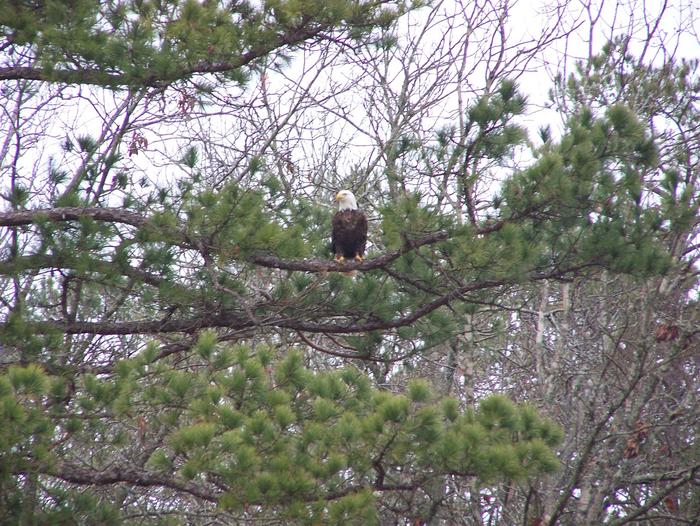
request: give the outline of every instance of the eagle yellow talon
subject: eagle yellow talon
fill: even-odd
[[[363,261],[363,257],[361,255],[357,254],[356,254],[354,258],[355,260],[356,261],[361,263]]]
[[[335,257],[336,262],[342,264],[346,261],[345,260],[344,256],[340,255],[339,255]]]

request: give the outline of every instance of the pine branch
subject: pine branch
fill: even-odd
[[[22,271],[49,268],[75,269],[81,266],[69,258],[59,255],[50,255],[35,254],[27,256],[22,256],[0,262],[0,275],[12,275]],[[147,284],[157,287],[163,283],[164,279],[140,269],[128,266],[124,264],[117,264],[110,262],[92,259],[90,263],[91,270],[105,275],[112,274],[120,275],[135,279]]]
[[[120,72],[107,72],[97,66],[80,69],[55,69],[50,72],[42,68],[28,67],[8,67],[0,68],[0,81],[13,80],[28,80],[68,84],[81,84],[118,87],[134,86],[164,87],[173,82],[187,79],[198,74],[228,73],[239,69],[284,47],[293,47],[321,36],[324,31],[329,31],[333,28],[327,23],[300,27],[278,35],[276,39],[253,48],[239,56],[230,60],[217,62],[201,61],[189,67],[174,68],[173,72],[166,75],[156,76],[144,69],[141,78],[137,75]]]
[[[48,474],[72,484],[101,486],[124,483],[142,487],[165,487],[178,491],[188,493],[194,496],[210,502],[217,502],[220,494],[197,483],[180,480],[144,469],[138,470],[122,465],[114,465],[108,469],[99,471],[76,466],[65,462]]]
[[[191,334],[207,328],[227,328],[235,330],[243,330],[255,327],[273,327],[313,333],[338,334],[352,334],[380,330],[390,330],[411,325],[441,307],[445,306],[471,292],[499,287],[515,283],[515,277],[499,279],[484,279],[461,285],[444,294],[434,291],[435,296],[432,300],[417,306],[413,312],[387,320],[374,319],[360,322],[323,321],[324,313],[319,313],[313,319],[273,314],[267,316],[263,313],[254,318],[241,311],[227,311],[184,318],[174,318],[103,322],[53,320],[30,323],[40,334],[57,330],[69,334],[88,334],[111,335],[185,333]],[[207,249],[201,240],[190,238],[184,230],[177,227],[161,227],[149,217],[118,208],[80,207],[63,207],[61,208],[0,212],[0,226],[23,226],[48,220],[57,222],[78,220],[87,217],[94,220],[125,224],[139,228],[152,224],[154,228],[168,228],[181,246],[201,251]],[[430,234],[416,240],[407,240],[403,247],[366,261],[339,263],[335,261],[322,259],[300,260],[286,260],[270,255],[250,255],[244,260],[257,266],[286,270],[319,273],[332,271],[341,272],[378,269],[391,273],[388,265],[403,255],[418,248],[448,240],[450,235],[446,230]],[[559,278],[580,268],[557,269],[546,274],[533,272],[528,279],[533,280]],[[146,278],[155,285],[157,278],[150,276],[140,276],[135,270],[128,273],[135,277]],[[324,316],[330,320],[336,320],[343,315],[336,312],[328,312]],[[489,225],[485,231],[493,231],[494,225]],[[15,261],[7,261],[8,266]]]
[[[223,312],[182,319],[150,320],[116,322],[52,321],[29,323],[37,332],[44,333],[57,330],[69,334],[127,335],[132,334],[190,333],[209,328],[227,328],[239,330],[255,326],[255,322],[243,313]],[[260,326],[273,327],[316,333],[352,334],[378,330],[394,329],[410,325],[431,313],[440,307],[446,305],[467,293],[485,289],[499,287],[512,283],[511,279],[477,281],[456,289],[425,304],[409,314],[389,320],[375,320],[359,323],[344,324],[340,323],[320,322],[291,317],[267,318],[260,322]],[[337,313],[331,317],[337,318]]]
[[[314,342],[308,338],[301,332],[297,330],[297,334],[303,342],[311,348],[323,353],[342,358],[381,363],[393,363],[401,361],[407,358],[410,354],[404,354],[391,358],[380,358],[372,356],[369,354],[362,354],[357,352],[351,353],[347,353],[330,349],[322,346]]]
[[[319,259],[301,260],[284,260],[270,255],[256,255],[249,257],[248,261],[259,266],[284,270],[315,272],[323,272],[332,271],[343,272],[355,270],[361,270],[365,271],[385,267],[390,263],[407,253],[423,246],[434,244],[449,239],[449,233],[442,230],[406,244],[400,249],[392,251],[373,259],[369,259],[361,262],[347,261],[340,263],[330,260]]]
[[[140,487],[162,487],[189,494],[209,502],[217,503],[222,493],[193,482],[184,481],[174,477],[167,476],[144,469],[138,470],[125,466],[114,465],[109,469],[98,471],[77,466],[64,462],[59,468],[52,471],[50,475],[72,484],[102,486],[125,483]],[[372,483],[369,487],[376,491],[414,491],[419,488],[422,482],[416,481],[403,484],[385,484],[381,482]],[[327,501],[337,500],[351,494],[368,489],[366,485],[351,485],[337,491],[326,493],[323,498]],[[314,502],[316,497],[301,500],[307,502]],[[263,505],[267,502],[263,501],[250,503]],[[23,473],[14,473],[18,475]]]
[[[401,256],[420,247],[437,243],[449,239],[449,232],[441,231],[407,243],[400,249],[385,254],[373,259],[360,262],[348,261],[341,263],[331,260],[322,259],[288,260],[269,255],[255,255],[248,257],[247,261],[258,266],[283,270],[300,271],[316,273],[323,272],[344,272],[354,270],[361,270],[365,271],[384,267]],[[12,227],[25,226],[47,220],[55,222],[74,221],[85,218],[101,221],[125,224],[136,227],[146,226],[152,219],[137,213],[118,208],[88,207],[59,207],[54,208],[0,212],[0,226]],[[189,239],[184,232],[179,232],[184,244]],[[199,243],[191,243],[193,248],[199,250]]]
[[[0,212],[0,226],[10,227],[23,226],[38,223],[47,219],[55,222],[74,221],[84,218],[90,218],[95,220],[126,224],[137,227],[142,226],[148,222],[148,218],[136,213],[119,208],[87,207],[58,207],[54,208],[27,210],[21,210]]]

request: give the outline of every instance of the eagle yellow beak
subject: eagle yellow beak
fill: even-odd
[[[341,200],[342,196],[342,192],[338,192],[335,197],[336,202],[337,201]]]

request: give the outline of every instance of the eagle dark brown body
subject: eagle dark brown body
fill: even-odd
[[[337,259],[356,259],[361,260],[364,254],[366,244],[368,225],[367,218],[361,210],[345,209],[337,212],[333,218],[332,223],[332,251]]]

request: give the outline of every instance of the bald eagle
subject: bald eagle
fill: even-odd
[[[359,210],[355,197],[349,190],[340,190],[335,198],[339,205],[338,211],[332,219],[332,248],[336,261],[342,262],[346,259],[352,259],[362,262],[366,244],[368,224],[367,218],[363,212]]]

